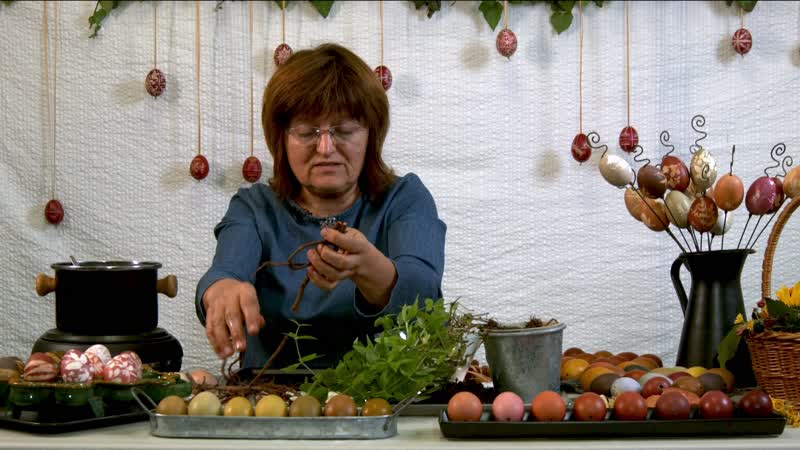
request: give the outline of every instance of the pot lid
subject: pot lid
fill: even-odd
[[[50,265],[52,269],[59,270],[82,271],[120,271],[143,270],[159,269],[162,265],[158,262],[136,261],[76,261],[74,262],[61,262]]]

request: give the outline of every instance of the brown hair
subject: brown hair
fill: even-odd
[[[382,147],[389,128],[389,108],[388,99],[377,76],[362,59],[346,48],[335,44],[323,44],[313,49],[298,51],[279,67],[270,80],[265,90],[262,105],[262,123],[267,145],[273,158],[273,174],[268,183],[282,200],[297,194],[300,190],[300,184],[292,171],[286,156],[286,136],[289,125],[294,118],[314,118],[339,113],[345,113],[364,124],[370,130],[364,163],[358,182],[362,193],[374,200],[386,192],[396,179],[394,172],[382,159]]]

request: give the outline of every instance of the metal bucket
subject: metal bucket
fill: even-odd
[[[567,325],[560,323],[550,326],[520,329],[498,329],[489,331],[484,342],[487,360],[492,373],[494,387],[497,392],[511,391],[519,395],[528,404],[538,393],[547,390],[558,392],[560,388],[560,370],[563,330]]]

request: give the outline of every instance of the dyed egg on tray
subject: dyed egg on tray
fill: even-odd
[[[65,383],[87,383],[93,379],[93,370],[92,365],[87,356],[80,351],[75,349],[66,351],[61,360],[60,367],[60,373],[61,377]]]
[[[24,367],[23,378],[26,381],[38,381],[42,382],[55,381],[60,373],[60,363],[58,359],[48,353],[36,352],[30,356]]]

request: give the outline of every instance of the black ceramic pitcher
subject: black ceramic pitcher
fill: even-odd
[[[721,250],[681,254],[672,264],[671,275],[684,315],[684,322],[677,356],[676,365],[685,367],[700,366],[707,368],[718,367],[717,350],[720,343],[733,326],[736,316],[741,313],[747,319],[742,295],[740,277],[747,256],[755,252],[751,249],[739,249],[735,250]],[[740,343],[734,358],[726,363],[726,368],[735,374],[737,387],[751,386],[755,384],[749,352],[744,339]],[[691,275],[691,290],[688,298],[680,278],[680,270],[682,265],[686,265]]]

